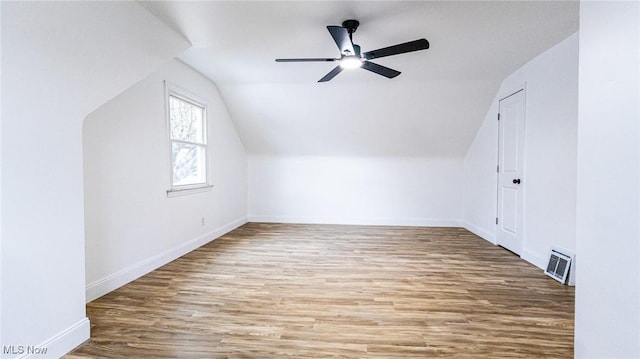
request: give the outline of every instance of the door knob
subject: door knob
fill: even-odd
[[[513,184],[520,184],[521,182],[522,181],[518,178],[519,179],[513,179]]]

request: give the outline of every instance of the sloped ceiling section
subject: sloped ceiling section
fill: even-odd
[[[578,1],[487,2],[428,1],[284,2],[144,2],[143,6],[184,35],[194,45],[179,58],[218,84],[249,154],[276,155],[429,156],[464,156],[502,80],[531,58],[578,30]],[[345,71],[328,83],[316,82],[334,67],[335,63],[276,63],[273,59],[283,57],[338,57],[339,53],[326,29],[326,25],[337,25],[349,18],[359,19],[360,24],[353,41],[367,51],[425,37],[432,43],[429,50],[379,59],[373,62],[402,71],[401,76],[390,80],[364,70]]]

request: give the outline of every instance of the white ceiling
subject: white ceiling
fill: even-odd
[[[391,156],[463,156],[485,115],[502,79],[532,58],[578,30],[578,1],[522,1],[518,2],[458,1],[285,1],[169,2],[142,2],[144,7],[181,33],[194,44],[180,58],[218,84],[249,154]],[[361,45],[363,52],[421,38],[427,38],[431,45],[429,50],[383,58],[373,61],[402,72],[401,76],[390,80],[361,69],[344,71],[327,84],[315,82],[334,67],[336,63],[275,63],[274,58],[293,57],[339,57],[339,51],[326,29],[326,25],[337,25],[349,18],[360,20],[360,26],[354,36],[354,43]]]

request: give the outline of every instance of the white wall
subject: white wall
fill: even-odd
[[[0,323],[2,322],[2,296],[3,298],[2,289],[2,256],[2,204],[2,163],[2,116],[0,116]],[[2,6],[0,6],[0,43],[2,38]],[[0,349],[4,344],[2,332],[2,325],[0,324]],[[0,114],[2,114],[2,87],[4,86],[0,86]],[[0,66],[0,85],[2,82],[2,66]],[[0,59],[2,59],[2,46],[0,46]]]
[[[110,101],[88,116],[85,121],[83,134],[84,148],[87,299],[92,300],[166,263],[246,222],[247,204],[247,166],[244,148],[215,85],[196,71],[176,59],[161,69]],[[208,108],[210,150],[213,190],[168,198],[166,192],[169,187],[170,170],[164,87],[165,80],[205,101]],[[206,225],[200,224],[204,216]]]
[[[600,2],[582,1],[580,11],[580,57],[579,78],[580,82],[578,144],[577,254],[580,261],[577,274],[575,314],[575,357],[580,358],[640,358],[640,107],[640,6],[638,2]]]
[[[487,115],[467,153],[464,164],[464,221],[467,228],[495,243],[497,139],[498,127],[497,114],[498,100],[524,87],[526,91],[526,143],[523,185],[525,201],[524,206],[524,217],[525,221],[523,258],[540,267],[544,266],[551,246],[556,246],[575,253],[575,223],[578,78],[578,35],[574,34],[530,61],[505,79]]]
[[[189,46],[188,42],[164,25],[136,3],[114,2],[103,3],[57,2],[53,3],[2,2],[2,140],[1,257],[2,284],[2,345],[31,345],[48,347],[47,357],[57,358],[89,337],[89,323],[85,316],[84,239],[81,124],[86,115],[106,101],[152,72],[156,68]]]
[[[457,226],[462,213],[461,187],[462,183],[462,159],[450,158],[315,157],[311,156],[287,157],[249,156],[249,219],[254,221],[361,224]]]

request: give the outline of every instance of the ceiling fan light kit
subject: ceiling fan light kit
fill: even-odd
[[[346,56],[348,57],[343,57],[340,62],[340,66],[344,69],[350,69],[357,68],[361,67],[363,62],[362,62],[361,58],[354,56]]]
[[[339,61],[338,65],[317,82],[325,82],[330,80],[336,76],[344,69],[362,68],[388,78],[394,78],[402,72],[368,61],[372,59],[395,55],[414,51],[425,50],[429,48],[429,43],[425,38],[366,52],[362,54],[360,46],[353,43],[352,37],[359,25],[359,21],[351,19],[343,22],[341,26],[327,26],[328,30],[340,51],[340,58],[294,58],[276,59],[275,62],[332,62]]]

